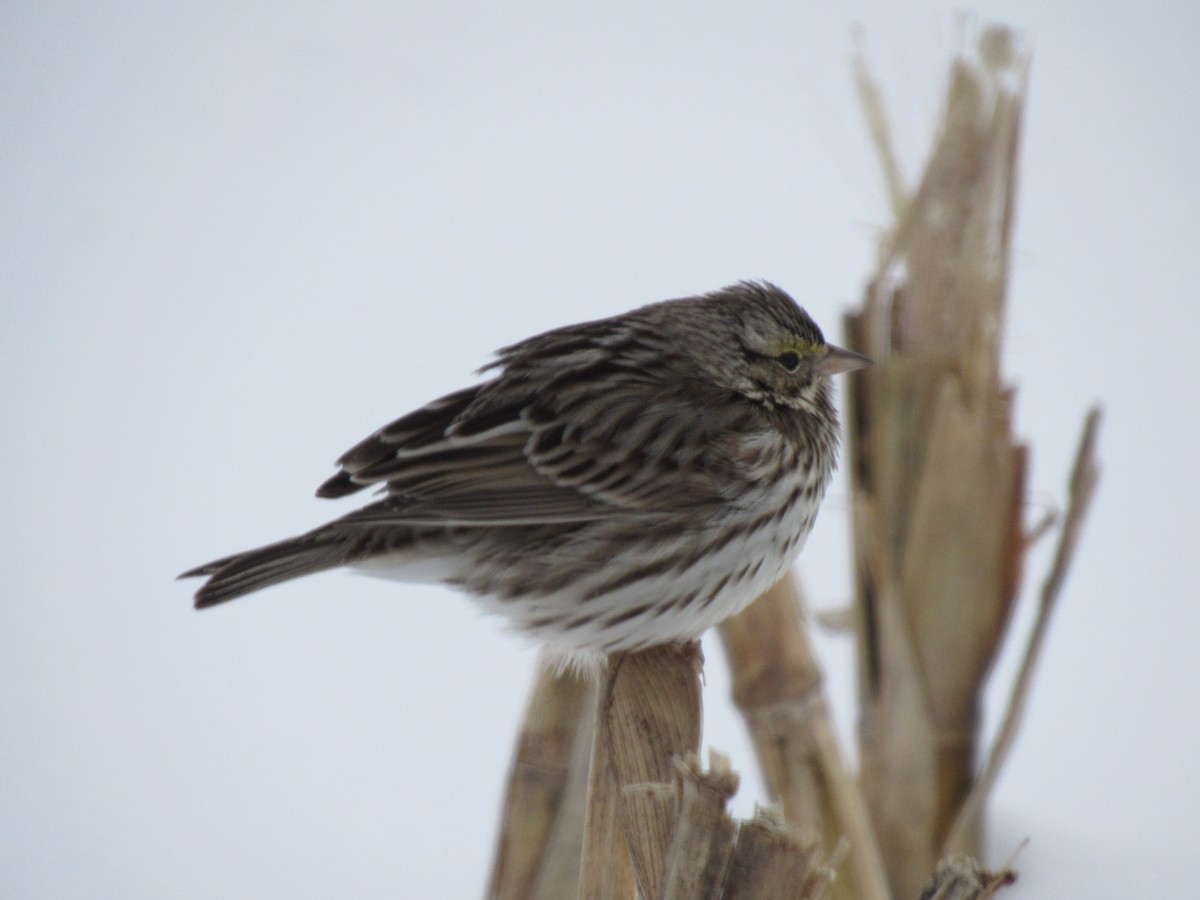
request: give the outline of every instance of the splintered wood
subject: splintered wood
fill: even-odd
[[[750,822],[738,823],[727,812],[727,802],[739,786],[727,758],[713,751],[707,771],[699,762],[701,653],[695,645],[667,645],[611,657],[597,692],[546,667],[535,686],[513,769],[488,896],[499,898],[579,897],[583,900],[719,900],[764,900],[781,897],[809,900],[827,898],[836,868],[814,835],[789,823],[780,810],[760,810]],[[591,759],[581,763],[581,745],[587,743]]]
[[[707,772],[699,763],[701,658],[698,645],[666,646],[611,657],[598,703],[579,896],[583,900],[633,900],[637,897],[676,900],[773,897],[781,872],[796,877],[784,896],[810,900],[826,897],[835,872],[824,863],[817,839],[765,813],[740,826],[727,814],[727,803],[739,783],[725,756],[713,752]]]

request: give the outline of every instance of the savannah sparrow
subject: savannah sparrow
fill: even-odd
[[[318,496],[336,498],[379,485],[383,498],[297,537],[217,560],[180,575],[208,577],[194,597],[197,609],[212,606],[278,582],[342,565],[403,581],[437,581],[460,588],[553,650],[575,656],[641,649],[660,643],[696,639],[708,628],[742,609],[784,574],[808,535],[837,459],[838,425],[828,377],[870,364],[867,358],[827,344],[816,324],[786,293],[771,284],[743,282],[706,295],[656,303],[613,318],[553,330],[500,350],[488,380],[434,401],[380,429],[340,457],[340,471],[318,488]]]

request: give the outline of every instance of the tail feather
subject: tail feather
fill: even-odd
[[[200,577],[209,578],[195,593],[195,608],[202,609],[228,601],[271,585],[336,567],[347,562],[352,554],[352,542],[343,534],[318,531],[216,560],[183,573],[179,578]]]

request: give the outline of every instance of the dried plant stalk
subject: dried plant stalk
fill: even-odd
[[[526,711],[513,762],[499,832],[488,895],[497,898],[527,898],[532,896],[548,843],[551,839],[570,774],[570,764],[578,733],[591,714],[588,683],[576,678],[557,678],[550,666],[543,664],[540,668]]]
[[[593,689],[587,702],[569,764],[569,776],[550,838],[546,845],[536,879],[528,896],[529,900],[558,900],[576,895],[580,881],[581,855],[589,780],[589,767],[593,742],[595,698],[597,691]]]
[[[983,803],[994,775],[975,781],[982,689],[1011,616],[1027,543],[1021,522],[1029,450],[1012,436],[1014,391],[1000,377],[1000,354],[1010,251],[1017,154],[1027,61],[1006,29],[993,27],[982,34],[976,63],[961,58],[954,63],[941,130],[919,187],[911,198],[894,201],[899,221],[885,241],[861,311],[846,318],[849,345],[875,358],[876,367],[850,383],[850,468],[854,489],[857,624],[859,639],[862,782],[893,892],[898,896],[916,896],[946,846],[978,856]],[[859,76],[885,172],[895,172],[878,96],[860,61]]]
[[[579,900],[634,900],[637,895],[637,885],[624,834],[618,819],[617,804],[617,787],[613,779],[607,740],[601,737],[604,732],[602,714],[597,716],[592,743],[592,761],[588,769],[588,793],[587,808],[583,823],[583,848],[580,866]]]
[[[677,791],[673,785],[665,783],[643,783],[624,786],[621,795],[621,821],[626,824],[625,832],[639,887],[639,897],[661,897],[671,844],[679,818]]]
[[[674,807],[653,801],[653,793],[673,780],[675,758],[698,752],[701,732],[700,652],[698,644],[670,644],[635,653],[617,654],[609,659],[596,717],[579,897],[584,898],[632,897],[633,880],[626,875],[631,869],[643,897],[661,896],[667,854],[675,824]],[[628,794],[634,802],[623,802]]]
[[[1015,873],[1008,869],[993,872],[984,869],[972,860],[954,858],[943,861],[929,879],[920,895],[920,900],[985,900],[994,896],[1001,888],[1013,884],[1016,879]]]
[[[700,653],[698,644],[665,646],[611,657],[597,711],[579,897],[628,898],[637,897],[689,900],[735,896],[766,896],[757,885],[771,873],[788,872],[795,876],[786,896],[822,898],[833,876],[815,837],[801,839],[799,831],[777,819],[777,829],[787,837],[771,845],[751,843],[740,852],[741,865],[731,868],[738,828],[725,809],[739,782],[723,755],[713,753],[709,772],[702,771],[697,754],[700,738]]]
[[[835,874],[816,836],[787,823],[781,812],[762,811],[740,831],[725,809],[739,782],[727,759],[714,752],[707,773],[698,762],[701,706],[699,644],[664,646],[611,658],[598,692],[590,746],[583,746],[593,686],[557,677],[549,666],[542,669],[530,701],[509,787],[490,896],[547,900],[571,895],[608,900],[791,897],[813,900],[827,897]],[[780,594],[795,604],[794,593]]]
[[[488,896],[502,900],[530,900],[539,896],[562,897],[565,885],[570,892],[578,882],[578,861],[582,827],[581,802],[567,803],[573,770],[586,772],[586,755],[584,765],[572,764],[582,751],[589,752],[595,696],[595,684],[572,676],[557,677],[553,664],[543,659],[528,703],[513,761],[498,833],[496,855],[489,880]],[[559,874],[548,874],[547,869],[561,869],[561,860],[572,860],[574,864]],[[557,846],[565,840],[572,840],[575,846],[563,854]]]
[[[782,805],[785,818],[800,831],[820,836],[825,855],[830,855],[845,840],[850,851],[832,893],[835,897],[859,900],[883,900],[889,896],[885,873],[861,792],[839,749],[829,708],[822,691],[822,673],[807,637],[797,580],[789,574],[748,608],[720,625],[720,634],[732,672],[734,701],[746,722],[770,796]]]
[[[593,733],[578,890],[579,900],[636,900],[637,892],[629,849],[619,821],[618,805],[619,795],[612,772],[609,742],[606,738],[605,703],[601,695]]]
[[[712,753],[709,772],[703,772],[697,753],[676,761],[678,774],[677,789],[679,812],[664,876],[662,895],[646,892],[645,897],[661,896],[665,900],[717,900],[722,897],[725,872],[732,852],[736,826],[726,811],[727,802],[737,790],[738,776],[731,770],[727,757]]]
[[[830,896],[830,888],[836,886],[834,867],[826,864],[816,840],[806,837],[773,808],[759,809],[753,819],[742,824],[738,832],[737,841],[728,871],[722,900],[771,900],[782,897],[816,900]]]
[[[1094,406],[1087,415],[1068,487],[1068,503],[1051,569],[1042,585],[1036,616],[1003,720],[986,762],[961,806],[955,822],[942,846],[942,855],[959,856],[966,853],[972,823],[978,819],[1016,737],[1032,686],[1036,665],[1048,634],[1049,623],[1099,481],[1099,465],[1096,457],[1101,411]]]
[[[636,653],[620,654],[610,660],[601,720],[605,737],[609,744],[613,777],[623,800],[638,787],[670,784],[674,780],[675,760],[699,753],[702,709],[700,675],[703,660],[698,642],[684,645],[671,644]],[[660,896],[665,876],[666,859],[676,822],[674,807],[660,803],[636,804],[621,803],[618,808],[621,822],[631,852],[639,889],[644,897]]]

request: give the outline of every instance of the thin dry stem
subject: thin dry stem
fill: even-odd
[[[942,849],[943,855],[958,855],[966,852],[966,835],[971,823],[978,818],[1016,739],[1028,702],[1037,665],[1047,637],[1050,622],[1099,481],[1099,467],[1096,452],[1101,413],[1098,407],[1092,407],[1086,418],[1069,484],[1069,499],[1052,565],[1041,589],[1038,608],[1002,723],[985,764],[963,804]]]
[[[820,836],[827,856],[845,839],[850,849],[842,875],[833,889],[835,897],[869,900],[888,897],[886,878],[862,794],[843,757],[822,689],[822,673],[807,637],[798,583],[791,573],[748,608],[720,625],[720,633],[733,675],[734,700],[746,722],[770,796],[782,803],[784,815],[794,826]]]
[[[629,850],[619,819],[618,807],[619,795],[611,764],[611,742],[608,737],[606,696],[609,692],[606,684],[598,703],[590,763],[578,891],[578,900],[636,900],[636,887]]]
[[[886,187],[893,217],[897,222],[902,219],[910,201],[894,148],[882,92],[867,63],[863,45],[866,41],[860,31],[857,35],[851,59],[856,88],[869,134],[877,155],[881,173]]]
[[[535,895],[535,888],[547,859],[547,848],[558,832],[568,827],[560,814],[570,777],[572,756],[591,731],[589,721],[594,702],[594,691],[589,682],[569,677],[558,678],[548,666],[541,666],[526,710],[514,757],[500,825],[488,896],[505,900],[527,900]]]
[[[576,895],[580,881],[581,854],[589,781],[589,770],[594,732],[597,685],[593,682],[573,747],[572,755],[569,763],[569,775],[551,834],[541,858],[541,863],[535,880],[527,896],[529,900],[559,900]]]

